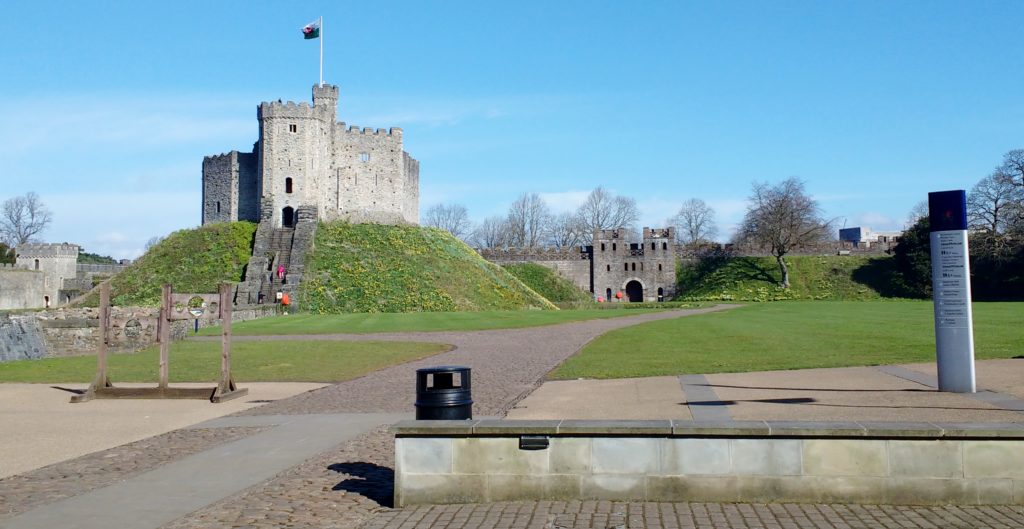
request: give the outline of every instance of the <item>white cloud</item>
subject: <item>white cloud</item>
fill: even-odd
[[[591,191],[565,191],[563,192],[544,192],[538,193],[547,205],[553,214],[560,214],[575,211],[586,199]]]
[[[201,194],[197,191],[169,193],[148,192],[51,194],[46,197],[45,203],[53,211],[53,224],[42,236],[48,242],[72,242],[80,245],[88,252],[111,256],[118,259],[138,257],[143,251],[145,243],[153,236],[164,236],[173,231],[199,225]]]

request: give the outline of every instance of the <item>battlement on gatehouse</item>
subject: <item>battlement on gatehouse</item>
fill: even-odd
[[[78,245],[67,243],[31,243],[27,244],[18,245],[16,249],[16,257],[21,258],[70,258],[77,259],[80,249]]]

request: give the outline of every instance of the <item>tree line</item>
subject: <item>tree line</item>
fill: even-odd
[[[522,193],[511,205],[506,214],[489,217],[474,226],[464,205],[456,204],[438,204],[426,209],[421,218],[422,225],[444,229],[473,246],[480,248],[522,248],[545,247],[563,248],[590,244],[595,230],[624,228],[636,236],[639,210],[635,199],[615,194],[600,186],[591,191],[581,205],[572,211],[554,214],[539,193]],[[701,199],[691,199],[684,202],[676,215],[665,222],[675,227],[679,242],[686,244],[710,242],[717,232],[713,210]]]
[[[1006,152],[1001,163],[989,174],[978,181],[967,194],[967,206],[972,293],[975,300],[1007,300],[1024,298],[1024,148]],[[894,281],[905,295],[913,297],[930,297],[932,287],[931,280],[930,235],[927,203],[917,204],[911,213],[913,223],[904,233],[894,252],[897,273]]]

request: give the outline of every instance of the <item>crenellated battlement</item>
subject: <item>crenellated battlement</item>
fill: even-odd
[[[358,125],[348,125],[344,122],[339,122],[338,125],[344,134],[355,135],[395,136],[401,138],[403,131],[400,127],[393,127],[389,129],[382,128],[362,127]]]
[[[546,261],[563,261],[589,259],[590,254],[583,247],[543,248],[481,248],[476,250],[485,260],[493,262]]]
[[[623,238],[626,234],[626,230],[623,228],[618,228],[614,229],[610,229],[594,230],[593,240],[605,240],[618,239]]]
[[[239,153],[236,149],[230,152],[213,155],[209,155],[204,157],[204,163],[214,163],[227,161],[231,161],[232,159],[236,159]]]
[[[80,249],[78,245],[67,243],[34,243],[19,245],[16,249],[16,256],[19,258],[73,258],[77,259]]]
[[[653,228],[643,227],[643,240],[654,239],[667,239],[674,240],[674,227],[664,228]]]
[[[297,103],[292,101],[282,102],[280,100],[277,102],[263,102],[258,106],[257,119],[273,119],[277,118],[300,119],[310,119],[319,117],[314,114],[314,108],[307,102]]]

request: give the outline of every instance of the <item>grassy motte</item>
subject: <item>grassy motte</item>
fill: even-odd
[[[385,367],[423,358],[449,350],[448,345],[425,343],[396,342],[272,341],[268,342],[236,342],[232,344],[232,375],[238,382],[335,382],[352,379]],[[56,383],[61,382],[90,382],[96,374],[96,356],[81,356],[0,363],[0,382]],[[219,379],[220,359],[220,342],[183,341],[172,344],[169,360],[171,382],[212,382]],[[152,347],[138,353],[110,355],[108,363],[111,380],[116,382],[154,382],[158,380],[158,348]]]
[[[552,302],[557,303],[587,302],[592,301],[591,295],[583,291],[570,281],[559,275],[553,270],[547,267],[533,263],[502,264],[503,268],[533,290]]]
[[[366,313],[319,315],[309,314],[299,314],[283,317],[258,319],[232,324],[233,335],[293,335],[312,334],[453,331],[466,331],[528,327],[550,325],[585,320],[630,316],[648,312],[657,312],[663,309],[648,308],[629,310],[605,310],[517,311],[390,313]],[[200,335],[218,335],[220,331],[218,327],[200,329]]]
[[[677,271],[679,292],[678,299],[687,300],[738,301],[811,300],[877,300],[883,297],[902,297],[888,286],[893,269],[891,257],[844,256],[789,256],[785,258],[790,272],[791,287],[787,289],[780,288],[781,274],[774,257],[742,257],[712,258],[681,264]]]
[[[538,309],[556,309],[553,305],[500,267],[484,260],[472,249],[446,231],[432,228],[336,222],[319,224],[313,250],[309,257],[299,293],[299,304],[304,310],[316,313],[459,311]]]
[[[589,378],[615,378],[876,365],[935,361],[933,303],[921,301],[891,302],[794,302],[751,305],[727,311],[647,323],[610,332],[595,340],[552,372],[551,378],[562,379]],[[974,303],[976,359],[1009,358],[1021,354],[1019,343],[1024,342],[1024,333],[1019,323],[1024,317],[1024,303]]]
[[[169,283],[175,292],[190,293],[216,293],[221,282],[237,282],[243,280],[243,272],[251,254],[256,225],[250,222],[211,223],[198,228],[178,231],[171,234],[150,249],[130,266],[110,280],[111,290],[111,304],[118,306],[156,306],[160,304],[162,284]],[[79,303],[89,306],[98,306],[98,292],[94,290],[85,296]]]

